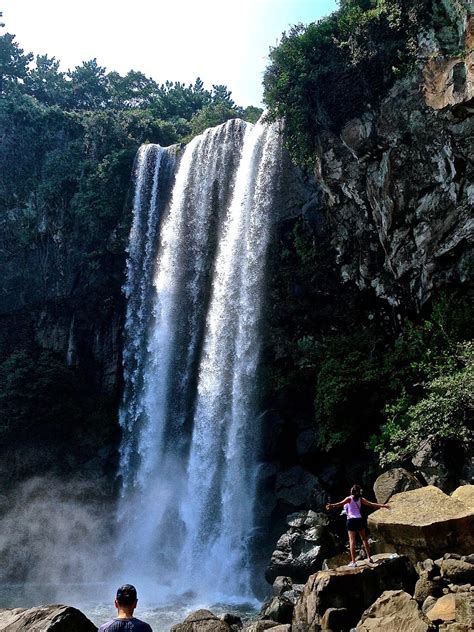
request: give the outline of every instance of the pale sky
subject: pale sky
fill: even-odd
[[[53,56],[62,61],[62,69],[66,70],[95,57],[100,65],[123,74],[132,69],[141,71],[160,83],[167,80],[191,83],[199,75],[209,89],[214,84],[226,84],[231,91],[234,99],[239,105],[260,105],[262,92],[261,83],[269,48],[277,43],[282,32],[298,22],[308,23],[328,14],[338,6],[335,0],[132,0],[0,0],[0,9],[8,32],[16,34],[18,43],[25,51]]]

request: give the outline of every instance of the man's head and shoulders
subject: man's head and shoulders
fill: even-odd
[[[125,584],[118,589],[116,594],[115,605],[117,609],[117,617],[104,624],[100,627],[98,632],[152,632],[150,625],[138,619],[133,616],[138,601],[136,588],[129,584]]]

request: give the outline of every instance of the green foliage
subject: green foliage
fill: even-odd
[[[402,463],[415,455],[425,440],[434,438],[438,445],[446,441],[455,442],[461,450],[473,442],[472,428],[474,405],[474,343],[470,341],[458,345],[451,358],[450,367],[435,367],[440,376],[423,383],[424,396],[411,406],[404,392],[392,405],[387,406],[388,421],[383,427],[380,436],[373,437],[371,442],[372,448],[379,454],[381,465],[386,466]],[[455,362],[458,367],[452,367]]]
[[[226,86],[216,85],[208,91],[199,77],[191,86],[172,81],[160,85],[140,72],[131,71],[124,76],[100,66],[95,59],[83,63],[67,74],[59,70],[59,60],[40,54],[32,65],[32,55],[25,54],[10,33],[0,37],[0,128],[4,130],[0,158],[0,216],[6,241],[14,252],[20,244],[23,248],[38,247],[64,240],[70,258],[90,262],[90,255],[99,256],[107,251],[111,231],[120,224],[127,195],[134,156],[141,143],[150,142],[166,146],[185,141],[208,127],[245,114],[244,110],[235,105]],[[257,110],[250,108],[247,115],[254,119]]]
[[[414,454],[421,439],[430,435],[441,441],[449,439],[456,440],[461,446],[468,434],[468,411],[472,403],[472,377],[473,343],[460,343],[473,335],[468,303],[459,299],[442,297],[434,306],[429,317],[418,323],[407,322],[398,338],[394,342],[372,328],[362,328],[348,335],[330,336],[317,347],[317,355],[310,351],[311,363],[317,368],[315,407],[315,423],[318,429],[321,447],[326,450],[336,445],[368,436],[372,428],[377,431],[369,442],[384,464],[402,462]]]
[[[273,356],[267,369],[272,403],[293,425],[297,419],[303,427],[313,426],[322,452],[336,449],[343,452],[350,445],[361,451],[368,442],[384,462],[394,461],[397,452],[400,463],[416,445],[416,440],[408,441],[410,434],[417,437],[423,436],[423,427],[441,441],[458,441],[459,447],[466,436],[467,421],[465,409],[453,422],[464,404],[469,374],[465,373],[458,354],[459,345],[474,336],[469,300],[455,294],[440,297],[415,320],[406,319],[402,325],[390,324],[389,313],[380,314],[380,305],[371,307],[369,297],[358,291],[337,296],[341,290],[340,281],[331,277],[334,273],[331,263],[334,255],[320,239],[316,249],[314,234],[307,222],[299,220],[282,236],[271,300],[274,307],[269,317]],[[436,425],[436,416],[442,408],[445,421]],[[447,396],[456,385],[459,396]],[[457,429],[448,435],[450,425]]]
[[[409,0],[347,0],[339,10],[327,18],[307,26],[297,25],[283,35],[279,45],[271,50],[270,63],[264,75],[265,98],[270,119],[285,118],[285,129],[288,149],[296,162],[307,166],[313,163],[318,132],[326,128],[337,130],[348,120],[379,100],[400,73],[412,63],[416,56],[418,31],[428,14],[426,0],[415,3]]]
[[[24,52],[14,40],[14,35],[7,33],[0,37],[0,96],[8,91],[14,89],[23,82],[28,72],[28,66],[31,61],[33,56]]]
[[[354,439],[366,432],[364,426],[368,425],[368,419],[374,416],[380,394],[379,389],[382,376],[380,353],[375,353],[376,343],[371,330],[361,330],[353,334],[332,337],[322,346],[316,384],[315,409],[315,421],[318,428],[320,447],[325,450]]]
[[[190,134],[189,139],[201,133],[206,129],[210,127],[213,127],[233,118],[241,117],[242,111],[236,111],[235,107],[230,107],[223,102],[209,104],[204,107],[191,118],[190,125]]]

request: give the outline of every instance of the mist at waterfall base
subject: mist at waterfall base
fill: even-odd
[[[97,625],[114,614],[113,599],[117,585],[130,581],[139,591],[139,615],[153,623],[155,631],[164,631],[198,607],[209,607],[217,613],[231,610],[248,617],[257,606],[252,584],[255,580],[252,558],[256,527],[254,512],[258,469],[259,417],[258,379],[266,282],[266,262],[271,235],[273,194],[278,185],[281,145],[278,126],[232,120],[197,137],[183,149],[144,145],[139,151],[134,170],[133,218],[129,244],[125,290],[127,305],[124,340],[124,394],[120,414],[123,439],[120,449],[120,497],[118,507],[91,501],[95,493],[84,481],[62,481],[52,478],[30,480],[11,491],[0,530],[0,560],[2,564],[1,607],[13,607],[59,602],[80,607]]]

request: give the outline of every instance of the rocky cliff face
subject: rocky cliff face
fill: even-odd
[[[474,54],[473,50],[474,16],[469,15],[451,27],[422,35],[420,71],[397,82],[380,106],[347,123],[339,135],[325,133],[319,140],[316,179],[324,194],[324,206],[342,280],[354,283],[359,289],[372,288],[378,296],[403,311],[410,307],[419,309],[439,288],[468,282],[472,271],[472,255],[474,192],[474,168],[472,154],[474,135]],[[456,3],[449,3],[454,12]]]
[[[119,222],[99,254],[77,230],[57,229],[36,217],[25,227],[23,209],[5,213],[2,219],[2,247],[0,255],[0,360],[3,383],[1,414],[2,450],[9,456],[3,459],[2,475],[11,482],[50,472],[76,476],[79,471],[86,477],[105,478],[112,484],[116,458],[115,447],[118,440],[117,413],[121,383],[122,328],[124,311],[124,299],[121,291],[125,265],[126,230]],[[31,406],[21,403],[22,396],[27,402],[29,388],[32,401]]]
[[[284,532],[283,515],[301,509],[323,510],[326,493],[339,497],[356,481],[368,486],[378,470],[375,455],[365,449],[370,433],[378,431],[387,395],[385,377],[375,381],[372,360],[386,341],[396,339],[407,317],[421,320],[443,293],[469,294],[472,290],[473,259],[474,159],[473,16],[466,2],[437,2],[444,17],[419,36],[420,51],[416,67],[398,80],[380,102],[345,124],[340,132],[322,131],[318,138],[315,174],[293,174],[286,184],[278,235],[278,250],[270,325],[268,361],[272,395],[267,401],[266,469],[263,473],[266,506],[261,515],[271,516],[274,541]],[[315,414],[321,378],[333,396],[352,403],[335,409],[338,419],[331,432],[343,431],[348,418],[353,427],[350,441],[328,452]],[[453,465],[443,464],[443,455],[427,457],[436,472],[448,470]],[[460,452],[455,459],[460,469],[451,472],[449,490],[463,476]],[[323,360],[333,338],[339,346],[328,369]],[[360,352],[358,335],[365,331],[374,336]],[[282,495],[282,480],[292,479]],[[307,500],[299,498],[304,487]],[[368,369],[363,379],[357,375]]]

